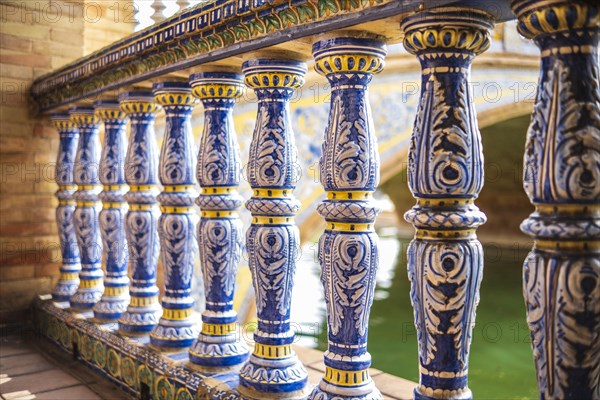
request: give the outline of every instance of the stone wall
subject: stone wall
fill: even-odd
[[[132,6],[132,0],[122,0],[109,2],[82,0],[77,2],[48,0],[8,1],[2,0],[0,4],[0,75],[1,81],[0,128],[0,324],[21,320],[27,315],[25,311],[37,293],[49,293],[57,277],[60,257],[54,211],[57,203],[53,195],[57,188],[54,182],[54,164],[58,146],[58,134],[45,119],[35,115],[28,100],[28,90],[34,79],[103,46],[108,44],[133,31],[134,24],[123,11],[115,13],[107,8],[119,5],[119,11]]]

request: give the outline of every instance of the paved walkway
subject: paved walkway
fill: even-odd
[[[60,350],[27,332],[21,335],[13,335],[0,337],[0,399],[5,400],[102,400],[111,400],[128,399],[129,397],[107,380],[95,374]]]

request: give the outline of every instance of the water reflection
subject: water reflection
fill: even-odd
[[[481,300],[477,312],[477,323],[474,329],[470,360],[470,386],[477,399],[537,399],[535,377],[521,288],[522,262],[526,255],[528,246],[524,244],[508,246],[484,245],[485,257],[484,274],[481,289]],[[410,287],[406,270],[406,255],[409,239],[398,238],[393,230],[380,231],[380,264],[369,326],[369,351],[373,358],[373,367],[413,381],[418,381],[417,341],[409,295]],[[297,279],[292,302],[292,317],[302,345],[326,349],[327,326],[325,320],[325,305],[320,278],[316,244],[312,243],[303,247],[302,257],[298,264]]]

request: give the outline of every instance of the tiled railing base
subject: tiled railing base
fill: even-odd
[[[81,363],[119,385],[126,392],[136,399],[189,400],[222,399],[232,400],[242,398],[236,389],[238,384],[238,372],[234,370],[223,372],[212,372],[198,371],[188,366],[187,350],[181,353],[160,353],[149,347],[147,337],[133,338],[124,337],[114,332],[109,325],[99,325],[86,320],[84,316],[74,314],[49,300],[38,299],[34,304],[34,327],[36,332],[66,352],[77,357]],[[370,374],[386,400],[404,400],[412,399],[412,393],[415,383],[371,368]],[[317,385],[325,370],[322,352],[314,349],[294,346],[294,350],[307,369],[310,384]]]
[[[216,399],[241,399],[236,389],[238,382],[238,371],[215,372],[211,373],[196,371],[187,366],[187,351],[180,353],[160,353],[145,345],[143,338],[139,340],[121,336],[106,326],[95,324],[79,316],[59,307],[53,301],[38,299],[34,305],[34,325],[37,332],[68,352],[78,357],[81,362],[116,383],[128,393],[137,398],[169,400]]]

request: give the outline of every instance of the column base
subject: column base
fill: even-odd
[[[128,296],[102,296],[101,300],[93,307],[94,315],[95,318],[101,321],[115,321],[119,319],[124,312],[126,312],[129,301],[130,300]]]
[[[249,350],[238,334],[222,336],[213,336],[205,335],[201,333],[192,345],[189,351],[189,359],[191,363],[201,366],[212,367],[221,367],[238,365],[244,362],[248,359]]]
[[[307,394],[305,389],[307,381],[307,372],[295,354],[284,359],[267,360],[250,354],[249,360],[242,368],[240,372],[240,380],[239,391],[245,395],[255,399],[262,399],[267,398],[275,393],[281,395],[286,392],[290,397],[285,396],[280,398],[305,398]],[[295,396],[302,393],[302,396],[298,397]]]
[[[162,314],[162,310],[159,304],[157,304],[153,307],[138,307],[128,306],[126,312],[122,314],[118,321],[119,333],[126,336],[134,336],[146,334],[152,331],[153,328],[157,325]]]
[[[185,348],[191,346],[196,339],[199,333],[199,326],[193,322],[191,318],[183,320],[169,320],[164,318],[160,318],[159,322],[150,333],[150,344],[154,347],[162,350],[177,349]]]
[[[102,296],[104,288],[102,287],[91,289],[83,289],[79,288],[76,293],[72,295],[69,301],[71,308],[81,311],[91,311],[95,304],[99,302]]]
[[[456,400],[472,400],[473,398],[471,390],[467,388],[460,390],[447,390],[427,388],[423,386],[419,385],[414,389],[414,400],[437,400],[441,399]]]
[[[79,281],[63,281],[59,280],[53,290],[52,295],[52,300],[56,302],[68,302],[70,299],[76,292],[79,286]]]
[[[374,386],[373,382],[356,388],[336,386],[322,380],[319,385],[314,388],[308,398],[310,400],[383,400],[383,397],[379,390]]]

